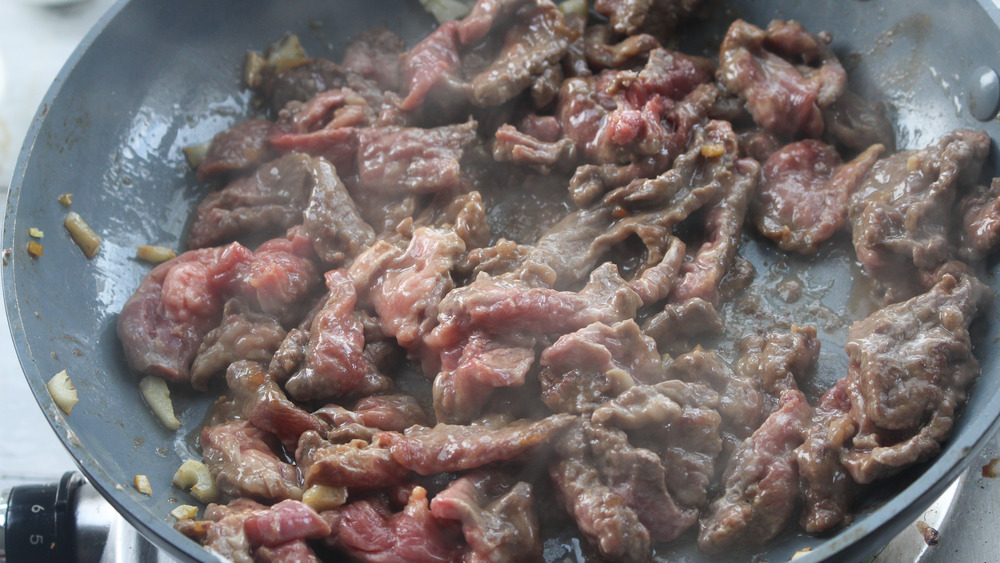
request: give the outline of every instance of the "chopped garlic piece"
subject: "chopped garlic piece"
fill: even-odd
[[[70,206],[72,203],[73,195],[70,193],[65,193],[58,196],[57,201],[64,206]]]
[[[186,460],[175,473],[172,482],[174,486],[183,490],[190,490],[190,494],[199,501],[206,503],[218,500],[219,492],[208,468],[204,463],[196,460]]]
[[[39,243],[35,241],[29,241],[27,245],[27,250],[30,256],[37,258],[43,256],[44,247]]]
[[[191,505],[179,505],[168,514],[177,520],[193,520],[197,518],[198,508]]]
[[[462,18],[469,14],[471,10],[471,4],[457,0],[420,0],[421,3],[425,10],[435,17],[439,23]]]
[[[306,490],[303,494],[302,501],[309,506],[318,512],[334,509],[346,503],[347,491],[345,487],[338,487],[322,485],[313,485]]]
[[[176,252],[172,249],[160,246],[140,245],[137,249],[136,257],[142,260],[155,264],[161,263],[176,257]]]
[[[28,233],[30,237],[37,238],[43,238],[44,236],[44,232],[38,228],[32,227],[28,229]]]
[[[134,485],[137,491],[143,494],[150,496],[152,495],[152,491],[150,483],[146,475],[138,474],[134,476]]]
[[[700,151],[703,157],[709,158],[713,158],[722,156],[725,152],[725,147],[721,144],[713,144],[709,145],[703,145]]]
[[[79,401],[77,391],[68,376],[66,371],[64,370],[52,377],[46,385],[47,390],[55,402],[66,415],[70,415],[75,404]]]
[[[76,212],[69,212],[64,220],[64,224],[73,239],[83,252],[88,259],[93,258],[98,251],[101,239],[83,220]]]
[[[169,388],[163,379],[155,376],[145,376],[139,383],[139,391],[147,405],[155,416],[163,426],[170,430],[175,430],[181,425],[175,414],[170,396]]]

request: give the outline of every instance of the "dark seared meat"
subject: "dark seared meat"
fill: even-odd
[[[199,204],[195,219],[189,231],[187,243],[190,248],[203,248],[213,246],[251,232],[282,232],[289,227],[302,222],[302,212],[308,203],[313,187],[321,180],[317,176],[320,163],[305,155],[290,154],[262,167],[255,173],[235,180],[222,189],[211,193]]]
[[[811,410],[802,393],[794,389],[782,391],[779,409],[769,416],[759,428],[736,449],[723,476],[723,494],[712,502],[707,512],[701,518],[698,539],[699,548],[709,553],[721,553],[728,549],[762,544],[775,537],[790,519],[799,493],[795,449],[802,443]]]
[[[458,563],[463,560],[465,548],[457,537],[444,527],[432,514],[428,506],[427,491],[416,485],[408,495],[400,511],[394,511],[387,501],[377,498],[356,500],[334,510],[322,512],[321,516],[331,525],[332,533],[323,540],[326,545],[340,551],[352,560],[364,563],[393,563],[403,561],[423,563]]]
[[[835,102],[846,90],[846,72],[828,46],[831,39],[828,35],[814,35],[808,32],[797,22],[773,20],[765,30],[738,19],[729,29],[720,49],[719,82],[730,91],[740,95],[757,124],[766,129],[792,136],[819,137],[824,129],[822,110]]]
[[[312,164],[314,182],[307,205],[302,212],[303,225],[316,253],[322,261],[330,265],[339,266],[347,260],[355,257],[374,241],[374,231],[363,219],[334,167],[322,159],[316,159]]]
[[[273,151],[267,141],[267,136],[272,126],[270,121],[262,119],[252,119],[238,123],[214,136],[204,158],[197,168],[198,179],[203,181],[213,179],[224,178],[233,173],[247,171],[273,157]]]
[[[585,29],[584,44],[586,60],[590,67],[597,69],[624,68],[646,56],[654,49],[662,46],[658,40],[651,35],[645,34],[629,35],[623,39],[612,31],[610,26],[599,24],[592,24]]]
[[[595,323],[561,337],[542,352],[540,362],[542,369],[539,375],[542,399],[548,407],[557,412],[583,413],[588,412],[638,383],[655,383],[662,379],[662,370],[655,343],[641,332],[635,322],[630,319],[610,326],[602,323]]]
[[[958,408],[965,403],[967,387],[979,376],[979,364],[973,355],[968,327],[992,297],[991,290],[970,274],[958,279],[947,273],[928,292],[897,304],[891,305],[852,325],[846,350],[850,359],[847,387],[851,402],[851,414],[858,432],[842,459],[856,481],[866,483],[897,472],[907,466],[927,459],[936,453],[950,432]]]
[[[475,471],[456,479],[443,491],[435,495],[430,505],[432,515],[441,520],[455,520],[461,522],[463,535],[471,549],[465,560],[473,562],[494,563],[539,561],[542,557],[542,540],[537,516],[535,512],[531,484],[524,482],[514,482],[497,472]]]
[[[465,181],[460,162],[465,150],[477,140],[476,131],[477,123],[471,120],[462,124],[445,126],[434,129],[404,128],[368,128],[361,130],[358,153],[359,189],[387,195],[397,195],[409,192],[418,193],[428,193],[453,190],[463,191]]]
[[[274,317],[252,311],[246,302],[238,298],[228,300],[224,307],[221,324],[206,334],[192,363],[190,379],[192,387],[203,391],[207,389],[208,383],[212,376],[224,372],[231,363],[242,359],[264,363],[270,362],[275,352],[286,337],[286,332]]]
[[[255,427],[248,422],[235,421],[215,426],[206,426],[201,434],[201,443],[205,461],[221,491],[235,497],[247,497],[264,501],[276,501],[286,499],[301,499],[303,491],[299,469],[295,466],[280,460],[275,453],[278,444],[274,436]]]
[[[858,493],[859,487],[841,462],[840,454],[852,428],[849,418],[851,403],[847,388],[847,378],[840,380],[822,395],[817,404],[803,444],[795,450],[800,485],[804,502],[804,510],[800,520],[802,528],[811,533],[819,533],[843,527],[853,520],[851,506]]]
[[[617,33],[631,35],[641,29],[660,37],[668,37],[678,25],[694,14],[702,3],[702,0],[597,0],[594,5],[594,10],[609,18],[611,26]]]
[[[571,415],[557,414],[538,421],[520,420],[508,423],[496,418],[472,425],[452,425],[440,423],[432,428],[415,426],[408,429],[402,434],[387,432],[381,433],[377,439],[390,449],[393,458],[403,466],[422,475],[428,475],[476,468],[497,462],[508,461],[528,452],[536,450],[550,441],[577,418]]]
[[[827,240],[846,223],[848,198],[861,184],[885,148],[881,145],[874,145],[850,162],[842,164],[834,148],[819,141],[810,139],[787,145],[770,156],[762,168],[762,183],[753,200],[752,213],[754,222],[760,232],[778,243],[783,250],[810,253],[816,252],[819,244]]]
[[[984,133],[957,129],[941,138],[935,145],[921,150],[901,152],[877,162],[868,178],[850,198],[849,217],[852,228],[852,238],[858,257],[866,272],[887,288],[889,299],[895,301],[907,298],[926,289],[917,284],[921,271],[932,271],[949,259],[954,251],[947,237],[952,228],[953,206],[963,192],[977,181],[981,168],[989,150],[990,138]]]
[[[304,59],[279,70],[271,69],[264,74],[260,92],[275,116],[291,102],[305,102],[324,92],[349,86],[355,87],[361,75],[331,61],[318,58]]]
[[[391,457],[389,449],[379,442],[370,443],[362,439],[352,439],[344,443],[337,443],[326,440],[317,431],[303,433],[295,450],[295,461],[302,472],[306,488],[318,485],[347,488],[350,494],[395,486],[404,482],[410,472]]]

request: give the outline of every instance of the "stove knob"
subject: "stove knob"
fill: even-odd
[[[75,527],[72,500],[74,491],[85,482],[79,473],[67,472],[57,484],[17,486],[0,492],[0,562],[71,561],[75,559]]]

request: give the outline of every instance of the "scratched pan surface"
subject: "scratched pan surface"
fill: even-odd
[[[189,216],[205,190],[194,183],[180,148],[205,141],[217,131],[249,115],[249,98],[239,82],[242,57],[288,31],[298,34],[310,55],[338,58],[349,39],[374,24],[395,29],[412,43],[434,27],[415,1],[289,0],[268,2],[256,0],[136,0],[117,4],[82,43],[48,92],[22,148],[4,215],[3,289],[15,347],[29,385],[56,432],[92,482],[143,533],[182,559],[208,559],[208,553],[173,530],[169,510],[193,500],[168,484],[182,460],[199,455],[192,442],[212,398],[175,388],[175,403],[183,424],[177,433],[164,431],[152,418],[138,394],[135,377],[125,365],[115,333],[116,314],[150,267],[132,258],[136,244],[179,245]],[[733,12],[763,27],[773,17],[799,19],[811,30],[831,30],[835,49],[850,72],[852,83],[866,98],[884,101],[897,124],[900,148],[922,147],[955,127],[977,127],[1000,139],[998,122],[980,122],[972,118],[965,86],[977,66],[1000,68],[1000,14],[991,2],[812,0],[734,2]],[[931,462],[878,485],[854,524],[836,535],[819,539],[788,532],[761,554],[767,561],[783,561],[805,546],[812,550],[805,560],[857,560],[875,551],[915,518],[956,477],[995,428],[1000,408],[1000,364],[995,340],[998,330],[995,307],[974,327],[983,373],[943,452]],[[742,250],[756,265],[765,285],[793,275],[831,311],[856,310],[855,266],[848,252],[830,251],[813,260],[789,260],[750,239]],[[56,197],[73,192],[73,207],[104,239],[99,255],[88,262],[60,226],[65,213]],[[79,391],[80,403],[65,417],[45,391],[44,382],[65,368]],[[843,374],[842,334],[823,332],[824,360],[815,385],[825,386]],[[660,560],[708,561],[689,545],[657,551]],[[546,544],[547,559],[573,559],[573,541],[556,537]],[[45,231],[43,258],[31,259],[26,253],[29,226]],[[130,487],[135,474],[147,474],[155,490],[149,498]],[[994,262],[985,280],[1000,290]],[[995,170],[996,148],[988,166]]]

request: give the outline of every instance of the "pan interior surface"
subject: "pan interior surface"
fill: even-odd
[[[136,377],[126,366],[115,331],[117,314],[150,267],[134,258],[135,247],[146,243],[178,248],[191,215],[206,188],[195,182],[180,149],[209,140],[213,134],[253,113],[251,99],[241,82],[242,59],[248,50],[259,50],[286,32],[297,33],[309,55],[338,59],[347,43],[363,30],[378,25],[397,31],[412,45],[435,26],[417,1],[383,0],[376,9],[361,0],[292,0],[277,3],[260,0],[176,1],[135,0],[118,4],[81,45],[49,91],[29,133],[16,168],[4,219],[3,286],[15,347],[32,391],[57,433],[90,479],[125,516],[151,539],[184,559],[207,559],[210,554],[174,530],[169,512],[179,504],[198,504],[185,493],[168,485],[182,461],[201,456],[194,442],[215,395],[175,387],[173,399],[183,426],[176,433],[159,427],[139,396]],[[833,48],[848,69],[853,87],[865,98],[885,103],[895,124],[899,149],[924,147],[955,127],[981,129],[1000,140],[998,121],[981,122],[972,117],[965,83],[979,65],[1000,69],[1000,33],[996,28],[997,9],[990,3],[869,0],[747,0],[716,11],[713,21],[703,25],[705,37],[721,40],[724,22],[738,16],[763,27],[772,18],[797,19],[814,32],[829,30],[834,36]],[[998,333],[995,305],[973,328],[982,374],[939,457],[884,483],[853,525],[835,536],[821,539],[791,532],[775,540],[763,557],[782,562],[806,546],[812,550],[802,561],[834,557],[856,560],[871,553],[913,520],[955,477],[995,428],[1000,408],[1000,360],[994,339]],[[67,209],[56,200],[63,193],[74,194],[72,206],[103,239],[99,254],[87,261],[61,226]],[[49,378],[65,368],[79,392],[80,402],[68,417],[55,405],[44,388]],[[849,301],[852,270],[848,259],[829,272],[837,289],[830,292],[831,307]],[[688,543],[658,552],[662,560],[712,561]],[[775,261],[775,250],[751,244],[743,252],[762,273]],[[30,226],[46,231],[44,255],[34,260],[25,251]],[[136,474],[147,475],[154,488],[151,497],[140,494],[130,485]],[[572,549],[555,537],[546,546],[547,552],[568,554]],[[985,281],[1000,293],[995,261]],[[830,354],[843,352],[836,340],[823,343]],[[995,171],[998,153],[995,144],[988,166]],[[805,261],[793,267],[813,268]]]

